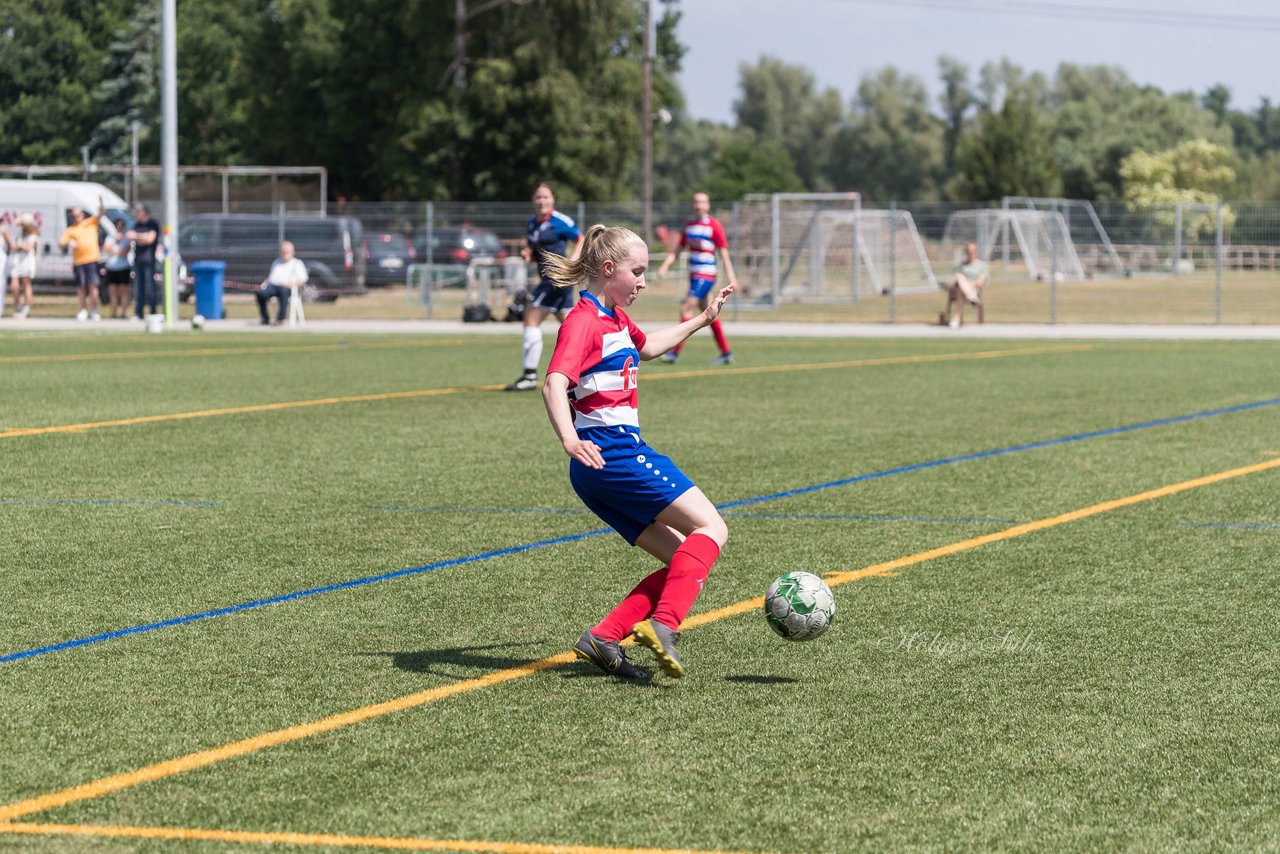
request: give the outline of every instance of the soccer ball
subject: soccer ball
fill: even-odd
[[[805,572],[789,572],[776,579],[769,587],[765,595],[764,610],[767,623],[772,630],[783,638],[793,641],[808,641],[816,638],[825,632],[832,622],[836,609],[832,592],[826,583],[816,575]]]
[[[191,320],[191,328],[194,330],[198,330],[203,328],[206,319],[201,314],[195,314]]]

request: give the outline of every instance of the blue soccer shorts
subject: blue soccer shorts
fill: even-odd
[[[606,465],[601,469],[593,469],[572,458],[570,462],[570,481],[575,491],[587,507],[633,546],[641,533],[655,521],[658,514],[675,500],[696,485],[668,458],[641,442],[637,445],[601,449]]]
[[[715,279],[701,276],[691,276],[688,296],[704,301],[715,286]]]
[[[572,287],[558,287],[544,280],[535,287],[530,298],[529,305],[538,307],[550,313],[567,313],[575,305],[575,295]]]

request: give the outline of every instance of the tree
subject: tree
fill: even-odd
[[[970,85],[968,68],[958,60],[944,55],[938,59],[939,73],[943,86],[939,99],[943,114],[944,129],[943,136],[943,167],[946,175],[954,175],[956,150],[965,127],[969,112],[977,102]]]
[[[895,68],[889,67],[862,79],[852,106],[848,125],[839,132],[835,148],[836,154],[831,171],[835,185],[843,189],[856,189],[872,199],[883,201],[894,199],[928,199],[937,195],[937,176],[943,165],[943,124],[928,111],[928,96],[923,82],[913,76],[902,76]]]
[[[755,66],[741,65],[740,70],[741,97],[734,105],[739,129],[750,130],[760,142],[777,142],[787,151],[804,188],[815,191],[831,190],[830,167],[833,147],[844,118],[841,99],[834,87],[817,92],[812,74],[806,69],[769,57],[762,57]]]
[[[717,151],[706,189],[712,199],[720,200],[725,204],[753,193],[798,192],[805,188],[796,173],[787,150],[777,141],[758,142],[745,134],[740,134]]]
[[[0,94],[0,162],[15,164],[44,163],[79,163],[81,146],[86,145],[97,122],[92,93],[101,72],[105,49],[100,43],[100,34],[109,31],[134,5],[123,0],[100,0],[92,3],[69,0],[47,0],[41,3],[8,3],[0,5]]]
[[[1052,149],[1052,127],[1029,95],[1015,90],[1004,95],[1000,111],[982,113],[975,122],[975,130],[961,141],[957,154],[958,175],[953,185],[953,197],[970,200],[995,200],[1007,195],[1038,196],[1057,196],[1061,190],[1059,164]]]
[[[159,3],[145,2],[137,7],[133,15],[111,42],[106,60],[106,71],[92,94],[101,120],[90,136],[90,148],[111,164],[130,163],[132,152],[132,126],[136,121],[141,132],[157,129],[159,124]],[[149,143],[150,159],[158,159],[158,144]]]
[[[1124,193],[1119,164],[1134,150],[1161,151],[1188,139],[1201,138],[1220,143],[1230,143],[1231,129],[1218,125],[1214,113],[1202,107],[1191,93],[1167,95],[1155,87],[1137,85],[1118,67],[1061,64],[1049,93],[1054,108],[1054,150],[1063,167],[1063,193],[1071,198],[1120,199]]]
[[[1176,204],[1217,204],[1234,184],[1236,175],[1231,166],[1233,155],[1228,148],[1197,138],[1160,152],[1134,151],[1123,160],[1120,171],[1124,182],[1124,196],[1126,204],[1132,211],[1149,211]],[[1188,233],[1204,238],[1211,236],[1216,228],[1215,216],[1204,213],[1199,213],[1189,219],[1184,216],[1183,223]],[[1229,226],[1235,217],[1229,209],[1224,209],[1224,223]],[[1162,213],[1159,219],[1169,225],[1173,225],[1173,217]]]

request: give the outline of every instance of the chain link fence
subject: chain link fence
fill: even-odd
[[[785,237],[775,250],[766,206],[745,202],[722,205],[712,212],[724,223],[740,287],[727,312],[757,320],[935,323],[946,299],[943,292],[963,248],[964,223],[984,223],[980,243],[992,277],[986,295],[986,322],[1280,324],[1280,203],[1228,202],[1220,206],[1184,205],[1137,211],[1120,204],[1015,199],[985,204],[936,202],[865,204],[860,212],[786,209],[794,225],[778,229]],[[466,306],[484,303],[494,318],[519,317],[520,296],[535,274],[521,257],[531,207],[528,202],[332,202],[324,215],[304,204],[190,201],[183,204],[182,251],[187,261],[193,232],[203,222],[218,220],[235,235],[256,228],[253,250],[222,238],[217,251],[257,262],[262,271],[228,279],[228,316],[251,315],[248,291],[264,276],[279,239],[293,239],[303,260],[347,267],[339,285],[310,295],[336,301],[309,311],[312,317],[387,318],[462,317]],[[597,222],[640,230],[644,212],[638,202],[571,202],[559,208],[585,228]],[[632,311],[640,320],[673,317],[687,284],[682,261],[665,280],[650,279],[648,292]],[[653,205],[654,234],[648,235],[653,268],[676,246],[690,206],[683,202]],[[349,248],[341,245],[341,231],[298,230],[321,219],[348,223]],[[779,270],[806,277],[803,288],[778,283]]]

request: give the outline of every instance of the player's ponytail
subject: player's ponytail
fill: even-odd
[[[619,227],[609,228],[601,224],[595,224],[587,231],[583,245],[577,259],[572,261],[560,256],[549,254],[544,259],[544,274],[559,287],[587,288],[599,276],[603,261],[608,260],[619,262],[625,258],[634,246],[643,244],[640,237],[628,229]]]

